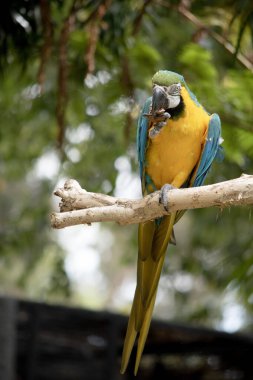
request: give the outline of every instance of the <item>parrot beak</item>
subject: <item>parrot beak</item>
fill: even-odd
[[[160,86],[158,85],[154,85],[153,89],[152,104],[152,114],[153,114],[162,109],[166,110],[167,109],[169,105],[168,96],[164,89]]]
[[[165,88],[162,86],[155,84],[153,88],[152,105],[152,115],[159,114],[169,109],[174,108],[178,106],[181,100],[180,96],[181,88],[181,84],[179,83],[177,84],[173,84]]]

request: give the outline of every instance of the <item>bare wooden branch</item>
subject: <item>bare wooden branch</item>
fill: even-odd
[[[61,198],[60,209],[60,213],[55,212],[51,214],[51,224],[53,228],[62,228],[75,225],[106,221],[114,221],[123,225],[143,222],[157,218],[168,214],[164,207],[159,201],[160,191],[155,192],[141,199],[135,200],[125,199],[108,196],[103,194],[88,192],[81,188],[77,181],[73,180],[68,180],[62,188],[57,189],[54,194]],[[168,195],[168,202],[167,206],[170,212],[181,210],[210,207],[215,206],[222,208],[241,205],[253,205],[253,175],[248,175],[244,174],[239,178],[211,185],[191,188],[169,190]]]

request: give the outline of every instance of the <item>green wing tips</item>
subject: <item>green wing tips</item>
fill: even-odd
[[[184,77],[174,72],[165,70],[160,70],[153,76],[152,81],[153,85],[154,83],[156,84],[165,86],[169,86],[176,83],[180,83],[183,85],[185,85]]]

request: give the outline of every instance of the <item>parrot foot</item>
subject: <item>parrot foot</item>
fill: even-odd
[[[155,124],[154,125],[149,131],[149,137],[152,139],[158,135],[163,127],[166,125],[166,122],[159,122]]]
[[[171,116],[168,112],[164,112],[164,109],[162,113],[158,111],[153,115],[153,125],[150,129],[149,132],[149,137],[152,139],[158,135],[163,127],[166,125],[167,121]]]
[[[163,127],[166,125],[167,121],[171,116],[168,112],[163,109],[162,109],[153,113],[151,112],[148,114],[144,114],[144,116],[148,118],[152,126],[151,127],[149,131],[149,137],[152,139],[158,135]]]
[[[152,116],[153,116],[153,120],[154,124],[156,124],[160,122],[165,122],[165,124],[170,117],[171,119],[171,117],[170,113],[166,111],[163,109],[160,110],[155,112]]]
[[[159,202],[159,203],[163,205],[164,209],[168,212],[169,212],[168,204],[169,202],[168,191],[171,190],[175,189],[175,187],[169,184],[164,184],[166,185],[163,185],[160,191]]]
[[[162,122],[166,122],[167,120],[167,119],[171,118],[171,114],[163,109],[162,109],[158,111],[155,111],[153,114],[152,110],[148,113],[143,114],[143,116],[148,118],[152,123],[156,124],[162,121]]]

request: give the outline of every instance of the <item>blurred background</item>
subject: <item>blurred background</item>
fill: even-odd
[[[57,231],[50,227],[49,215],[52,210],[58,210],[58,200],[53,195],[54,188],[62,185],[67,178],[74,178],[88,191],[132,198],[141,197],[135,142],[137,119],[142,105],[151,92],[151,78],[158,69],[168,69],[183,74],[190,88],[210,113],[218,112],[222,121],[225,155],[223,163],[215,163],[206,184],[232,179],[244,173],[252,174],[253,156],[253,52],[252,47],[253,25],[253,11],[251,1],[222,0],[218,1],[111,0],[13,0],[0,3],[0,73],[1,79],[0,102],[1,125],[0,130],[0,284],[1,294],[34,300],[128,313],[135,288],[137,245],[137,226],[122,227],[109,223],[73,227]],[[187,212],[176,227],[177,246],[170,247],[158,293],[155,315],[168,321],[187,322],[229,331],[248,330],[253,327],[253,252],[251,207],[232,207],[222,210],[215,208]]]

